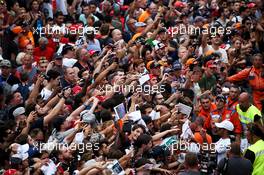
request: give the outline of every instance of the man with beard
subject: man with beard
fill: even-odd
[[[208,45],[207,42],[207,36],[205,35],[203,35],[202,42],[202,48],[199,48],[199,55],[203,55],[200,53],[206,53],[206,52],[211,50],[212,51],[219,54],[221,58],[221,61],[225,63],[228,63],[228,58],[227,53],[224,49],[220,48],[221,42],[221,38],[219,34],[218,34],[211,36],[212,45]]]
[[[151,154],[150,156],[151,149],[153,145],[152,141],[152,137],[150,135],[146,134],[141,134],[137,139],[134,144],[136,152],[135,157],[136,161],[138,157],[139,158],[143,157],[147,158],[150,158]]]
[[[57,171],[63,174],[67,172],[70,172],[72,167],[71,168],[73,161],[74,158],[72,150],[67,147],[62,147],[62,149],[53,150],[51,154],[51,156],[53,156],[58,158],[58,161],[54,163],[58,164],[57,165]]]
[[[238,99],[240,92],[240,88],[238,86],[234,85],[232,85],[230,89],[228,98],[227,99],[227,103],[226,103],[228,108],[233,109],[235,110],[236,108],[237,103],[238,105]]]

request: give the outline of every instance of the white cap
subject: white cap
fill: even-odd
[[[143,22],[136,22],[135,25],[135,27],[145,27],[147,24]]]
[[[29,144],[25,144],[23,145],[19,145],[19,146],[17,150],[18,153],[27,153],[29,149]]]
[[[27,159],[29,157],[28,152],[29,148],[29,144],[26,144],[22,145],[14,143],[18,146],[17,149],[17,154],[12,155],[12,157],[18,158],[22,160],[23,161]]]
[[[233,123],[228,120],[225,120],[220,123],[215,123],[216,127],[225,129],[229,131],[233,131],[234,129],[234,125],[232,124]]]
[[[25,108],[23,107],[20,107],[16,108],[13,112],[13,116],[16,117],[25,113]]]
[[[226,87],[223,87],[222,89],[223,93],[229,93],[230,89]]]

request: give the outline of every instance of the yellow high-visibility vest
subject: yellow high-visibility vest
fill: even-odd
[[[253,170],[252,175],[263,175],[264,173],[264,142],[261,138],[260,140],[258,140],[255,144],[251,145],[248,149],[253,152],[254,152],[255,156],[255,160],[253,164]]]

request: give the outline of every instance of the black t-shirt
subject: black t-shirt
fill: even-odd
[[[72,85],[74,85],[68,82],[63,78],[61,80],[61,87],[63,88],[68,87]]]
[[[101,48],[103,48],[109,44],[112,43],[113,44],[114,43],[112,39],[113,38],[107,37],[105,38],[100,38],[99,40]]]
[[[91,71],[93,71],[92,65],[91,67],[88,62],[88,66],[87,67],[83,67],[78,60],[73,66],[74,67],[76,67],[80,70],[84,70],[82,69],[88,70],[91,74]]]
[[[252,164],[254,163],[255,159],[255,153],[248,149],[247,149],[245,154],[244,157],[249,160],[250,160]]]
[[[41,117],[39,118],[31,124],[30,131],[37,128],[42,129],[40,130],[44,131],[44,117]]]
[[[95,12],[93,15],[97,17],[98,17],[99,20],[102,21],[104,20],[104,16],[100,13],[99,12]]]
[[[19,51],[18,46],[15,42],[16,41],[12,41],[6,42],[4,41],[5,44],[3,46],[3,55],[2,55],[4,59],[6,59],[10,60],[12,54],[13,54],[17,55]]]
[[[217,169],[218,172],[227,175],[237,174],[242,175],[249,175],[251,174],[253,169],[252,164],[250,161],[244,158],[240,157],[232,157],[229,159],[222,159],[219,163]]]
[[[1,75],[0,76],[0,82],[6,81],[10,86],[12,86],[16,84],[19,84],[20,82],[18,78],[11,74],[7,77],[6,78]]]

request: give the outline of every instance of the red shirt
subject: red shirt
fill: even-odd
[[[208,111],[203,109],[201,106],[200,111],[198,115],[199,117],[203,117],[206,122],[206,120],[209,116],[210,118],[210,113],[218,108],[216,106],[214,103],[211,103],[211,106],[209,110]]]
[[[46,49],[44,50],[40,50],[39,46],[38,48],[37,46],[34,50],[33,55],[36,62],[38,62],[40,57],[47,57],[45,58],[49,61],[51,61],[53,57],[54,51],[51,47],[46,47]]]
[[[227,102],[226,106],[227,104],[227,108],[231,109],[236,110],[236,105],[238,104],[238,100],[233,100],[229,97],[228,96]]]
[[[59,43],[58,42],[54,42],[53,39],[55,38],[50,37],[52,38],[48,38],[48,43],[47,47],[53,48],[56,49],[59,45]]]

